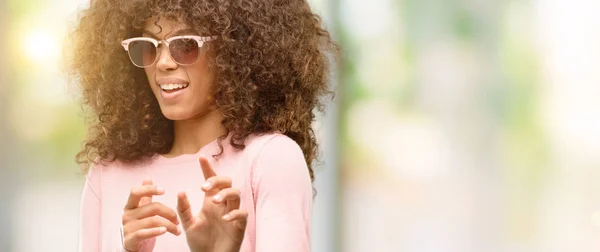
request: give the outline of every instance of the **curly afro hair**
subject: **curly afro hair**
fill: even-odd
[[[315,121],[315,110],[323,111],[324,97],[329,96],[330,54],[338,49],[319,16],[314,13],[305,0],[91,0],[89,8],[83,10],[71,37],[72,46],[69,75],[81,89],[84,108],[91,110],[89,133],[83,148],[77,155],[76,159],[86,170],[93,161],[120,161],[126,163],[141,161],[156,154],[163,154],[169,152],[173,142],[173,122],[163,116],[142,69],[133,66],[120,44],[122,40],[140,35],[144,22],[149,19],[165,18],[185,23],[202,35],[218,36],[216,43],[210,45],[216,52],[216,57],[209,60],[216,77],[213,97],[224,118],[222,125],[231,134],[230,145],[243,150],[245,139],[250,135],[278,131],[295,140],[302,150],[309,168],[310,178],[314,180],[312,162],[316,159],[318,146],[311,124]]]

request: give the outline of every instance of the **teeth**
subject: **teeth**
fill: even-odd
[[[161,84],[160,87],[163,90],[172,90],[185,88],[189,86],[189,84]]]

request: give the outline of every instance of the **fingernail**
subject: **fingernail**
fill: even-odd
[[[156,189],[158,193],[164,193],[165,191],[166,190],[162,187],[158,186]]]
[[[167,228],[165,227],[160,227],[159,230],[159,232],[163,233],[166,232]]]
[[[210,189],[212,185],[213,184],[209,181],[206,181],[204,185],[202,186],[206,189]]]
[[[176,232],[177,230],[177,235],[181,234],[181,232],[182,232],[180,227],[178,226],[177,225],[177,229]]]
[[[223,198],[222,195],[218,194],[214,196],[213,195],[213,199],[217,201],[218,202],[220,202],[222,199]]]
[[[230,220],[232,218],[230,214],[225,214],[222,218],[225,220]]]

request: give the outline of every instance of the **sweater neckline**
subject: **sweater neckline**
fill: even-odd
[[[166,157],[161,154],[156,154],[154,158],[154,163],[157,164],[178,163],[187,162],[195,160],[197,161],[202,156],[209,157],[213,155],[217,154],[221,151],[219,145],[219,138],[217,138],[200,148],[198,152],[194,153],[184,154],[173,157]],[[222,141],[224,149],[227,142],[227,138]]]

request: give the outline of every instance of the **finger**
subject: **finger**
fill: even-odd
[[[180,192],[178,193],[178,197],[177,208],[179,217],[181,220],[182,225],[186,231],[193,223],[193,216],[190,203],[189,202],[188,198],[185,192]]]
[[[125,206],[125,209],[134,209],[138,207],[140,202],[141,198],[145,196],[161,195],[165,192],[164,188],[156,186],[157,185],[144,185],[142,186],[137,186],[131,189],[131,191],[127,202]]]
[[[130,251],[135,251],[140,248],[139,247],[141,243],[145,240],[158,236],[165,234],[167,231],[166,227],[156,227],[154,228],[137,230],[137,231],[130,234],[125,237],[124,246],[127,250],[127,248],[132,249],[134,249]]]
[[[142,197],[139,203],[139,206],[143,206],[148,204],[152,202],[152,197]],[[145,178],[142,183],[142,185],[152,185],[153,183],[151,179],[149,178]]]
[[[213,202],[218,204],[222,203],[226,203],[226,212],[229,212],[235,209],[239,209],[240,203],[241,192],[239,189],[235,188],[227,188],[220,191],[216,195],[212,197]]]
[[[232,180],[230,177],[222,176],[214,176],[210,178],[209,178],[202,187],[203,191],[207,192],[214,189],[221,189],[230,188],[232,185]]]
[[[207,180],[212,177],[216,176],[216,174],[214,171],[207,158],[203,156],[202,155],[199,159],[200,164],[205,180]]]
[[[248,213],[247,211],[239,209],[236,209],[222,216],[222,220],[229,222],[236,221],[236,226],[240,229],[245,229],[247,221]]]
[[[154,202],[135,209],[128,213],[128,218],[132,218],[139,220],[153,216],[159,216],[170,221],[176,225],[180,223],[176,212],[172,209],[159,202]]]
[[[163,227],[167,228],[167,231],[175,235],[180,235],[181,231],[178,226],[170,221],[158,216],[153,216],[146,218],[130,224],[123,227],[126,232],[129,230],[137,230],[148,229],[158,227]]]

